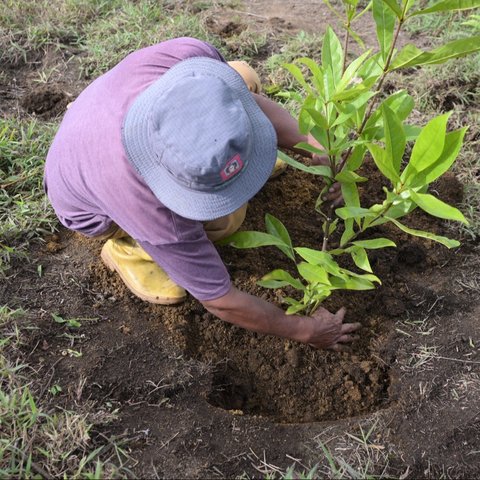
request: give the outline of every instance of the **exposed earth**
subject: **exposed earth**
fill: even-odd
[[[28,319],[39,326],[24,349],[48,385],[61,384],[64,393],[55,400],[67,408],[95,406],[97,435],[113,434],[136,439],[129,444],[133,473],[142,478],[210,478],[278,474],[294,464],[298,472],[327,462],[320,445],[326,445],[331,453],[367,473],[404,478],[478,478],[480,474],[480,293],[480,262],[477,244],[464,239],[460,248],[452,251],[431,241],[410,237],[389,226],[378,228],[372,235],[392,238],[399,248],[373,252],[372,265],[383,284],[374,291],[336,293],[324,305],[332,311],[345,304],[348,322],[362,322],[361,337],[350,353],[329,353],[286,340],[248,332],[217,320],[192,298],[176,308],[150,305],[134,297],[117,277],[102,264],[99,255],[102,243],[61,230],[32,251],[31,261],[15,263],[13,280],[0,285],[0,302],[29,309]],[[311,212],[320,188],[315,178],[291,169],[272,181],[251,201],[244,228],[248,230],[264,230],[264,215],[269,212],[283,221],[298,246],[318,247],[321,240],[320,218]],[[313,32],[332,21],[329,11],[317,2],[276,1],[247,1],[234,12],[220,6],[210,12],[210,27],[226,36],[245,28],[268,32],[270,53],[280,46],[282,36],[302,30]],[[2,112],[18,110],[44,118],[57,118],[86,83],[67,72],[55,82],[40,87],[31,81],[32,66],[11,66],[10,87],[1,84]],[[255,282],[274,268],[292,268],[274,247],[241,251],[228,247],[218,247],[236,286],[280,305],[282,292],[262,289]],[[462,200],[462,187],[453,175],[446,175],[432,188],[440,198],[455,205]],[[449,235],[446,224],[416,212],[407,222],[411,226]],[[367,164],[364,174],[372,180],[362,194],[366,204],[382,195],[380,177]],[[79,330],[52,321],[51,313],[81,320]],[[364,446],[347,434],[360,436],[372,428],[372,433]],[[375,31],[365,23],[359,29],[367,41]],[[103,423],[99,412],[115,412],[115,420]],[[47,55],[41,62],[54,61]]]

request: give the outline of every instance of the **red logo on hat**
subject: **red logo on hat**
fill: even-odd
[[[243,163],[241,159],[239,154],[237,154],[230,160],[229,160],[223,169],[220,173],[222,180],[224,181],[228,180],[240,171],[243,167]]]

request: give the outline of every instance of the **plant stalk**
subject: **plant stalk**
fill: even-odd
[[[375,95],[373,96],[367,111],[362,122],[362,123],[357,131],[356,135],[357,139],[362,133],[371,115],[377,99],[381,88],[388,73],[388,69],[390,65],[395,48],[401,28],[403,24],[403,19],[401,19],[398,24],[394,36],[385,64],[383,72],[378,82],[376,89],[377,91]],[[342,171],[350,156],[353,150],[353,146],[350,146],[342,160],[336,173]]]
[[[344,56],[342,70],[342,76],[344,72],[345,72],[347,59],[348,49],[349,40],[350,34],[350,21],[347,21],[346,28],[346,32],[344,42]]]

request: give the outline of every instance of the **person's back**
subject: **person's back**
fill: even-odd
[[[162,205],[128,161],[122,141],[122,126],[126,113],[135,99],[174,65],[180,61],[190,57],[203,56],[223,61],[218,51],[208,44],[192,38],[181,38],[167,41],[133,52],[116,66],[90,84],[71,105],[64,118],[48,154],[45,169],[45,186],[50,200],[60,220],[66,227],[89,236],[96,236],[106,231],[112,221],[138,240],[153,243],[161,241],[162,230],[144,218],[156,209],[161,211]]]

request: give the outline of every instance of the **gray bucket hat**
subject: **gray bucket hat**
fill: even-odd
[[[276,160],[277,144],[276,134],[272,124],[257,104],[242,78],[236,71],[225,63],[205,57],[194,57],[180,62],[168,70],[165,74],[138,96],[128,111],[123,126],[122,136],[128,159],[156,196],[165,206],[181,216],[195,220],[212,220],[230,214],[251,199],[266,182],[272,171]]]

